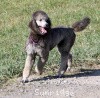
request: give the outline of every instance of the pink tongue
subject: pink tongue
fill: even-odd
[[[42,27],[40,27],[41,32],[43,33],[47,33],[47,31]]]

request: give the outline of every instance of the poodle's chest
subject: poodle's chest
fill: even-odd
[[[26,50],[27,54],[31,54],[38,53],[36,54],[43,53],[41,52],[45,49],[43,43],[41,44],[34,43],[30,43],[26,46]]]

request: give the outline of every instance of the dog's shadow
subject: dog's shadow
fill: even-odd
[[[60,78],[70,78],[77,77],[75,78],[81,77],[94,76],[100,76],[100,69],[91,69],[93,70],[87,69],[81,69],[81,71],[79,73],[71,75],[65,75],[61,77]],[[30,82],[37,81],[47,80],[50,79],[48,80],[55,79],[59,78],[57,75],[51,75],[53,76],[49,75],[41,78],[36,79],[32,79]]]

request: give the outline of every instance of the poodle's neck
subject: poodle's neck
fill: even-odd
[[[29,39],[31,44],[32,43],[35,42],[33,43],[38,43],[40,38],[41,38],[41,36],[33,33],[34,32],[30,32]]]

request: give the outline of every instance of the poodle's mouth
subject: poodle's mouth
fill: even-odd
[[[40,25],[39,29],[41,34],[43,35],[47,33],[47,31],[45,27],[41,27]]]

